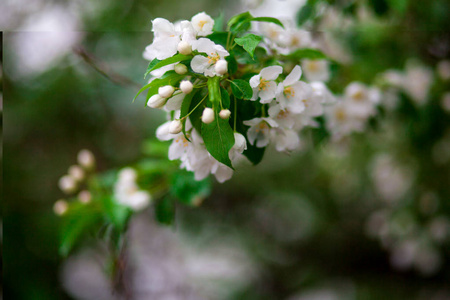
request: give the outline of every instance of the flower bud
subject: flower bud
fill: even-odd
[[[61,199],[61,200],[56,201],[53,206],[53,210],[56,215],[60,216],[64,214],[68,209],[68,204],[65,200]]]
[[[231,111],[227,109],[224,109],[220,111],[219,114],[220,118],[225,120],[229,118],[231,114]]]
[[[175,120],[171,122],[169,129],[169,133],[173,134],[177,134],[181,132],[182,130],[182,124],[180,120]]]
[[[158,90],[158,93],[160,97],[165,98],[169,98],[174,92],[174,87],[169,85],[165,85],[167,86],[160,87]]]
[[[91,199],[92,197],[90,192],[86,190],[82,190],[78,195],[78,198],[80,202],[86,204],[91,202]]]
[[[158,94],[156,94],[151,97],[150,98],[147,104],[148,107],[155,108],[162,108],[165,104],[167,99],[162,97]]]
[[[222,60],[217,61],[215,65],[215,72],[220,75],[223,75],[227,73],[228,69],[228,64],[226,60],[220,59]]]
[[[177,49],[179,53],[184,55],[188,55],[192,53],[192,48],[190,44],[184,41],[182,41],[178,43]]]
[[[181,80],[180,87],[181,91],[185,94],[188,94],[192,92],[193,88],[193,84],[189,81],[187,80],[183,80],[182,82]]]
[[[84,177],[84,171],[81,167],[77,165],[74,165],[69,168],[68,173],[71,177],[77,181],[81,181]]]
[[[94,167],[95,162],[95,158],[91,151],[84,149],[78,153],[78,157],[77,157],[79,165],[86,169],[90,169],[93,167]]]
[[[206,107],[208,108],[205,108],[202,114],[202,122],[206,124],[208,124],[214,121],[215,118],[213,109]]]
[[[59,187],[64,193],[69,194],[75,191],[77,186],[74,178],[68,175],[64,175],[66,176],[61,177],[58,183]]]
[[[182,75],[182,74],[186,74],[188,71],[187,66],[183,64],[179,63],[180,64],[175,65],[174,69],[176,73]]]

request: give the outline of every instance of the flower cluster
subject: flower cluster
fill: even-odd
[[[145,50],[143,57],[151,61],[146,74],[152,75],[149,82],[138,94],[147,89],[147,105],[152,108],[159,108],[167,111],[168,121],[157,128],[156,137],[163,141],[172,141],[168,155],[170,160],[181,160],[181,167],[195,173],[195,179],[200,180],[212,173],[220,183],[230,179],[233,173],[233,167],[245,156],[253,163],[259,163],[265,148],[272,143],[278,151],[289,152],[300,147],[299,131],[306,126],[318,125],[314,119],[324,113],[323,105],[334,101],[331,93],[323,82],[329,79],[329,67],[324,55],[316,49],[307,49],[307,53],[292,54],[291,51],[311,46],[311,38],[307,32],[286,27],[278,20],[273,18],[254,18],[248,12],[234,17],[228,23],[227,31],[220,31],[211,17],[202,12],[194,16],[190,21],[184,20],[174,24],[162,18],[153,19],[154,40]],[[251,22],[259,24],[258,29],[265,37],[248,32]],[[297,64],[301,59],[308,83],[302,80],[302,67]],[[283,67],[287,62],[289,74],[283,74]]]
[[[136,211],[142,210],[147,207],[150,202],[151,198],[150,194],[147,191],[139,190],[137,183],[136,184],[137,175],[135,170],[129,167],[128,167],[121,170],[118,175],[118,179],[115,184],[114,189],[114,196],[118,203],[127,206]]]

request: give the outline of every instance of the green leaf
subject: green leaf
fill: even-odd
[[[238,69],[238,65],[235,56],[232,54],[225,58],[228,63],[228,72],[230,75],[234,75],[237,71]]]
[[[170,64],[183,61],[188,60],[192,58],[192,55],[189,55],[177,54],[173,56],[168,58],[161,61],[157,61],[154,65],[152,64],[156,61],[154,60],[150,63],[146,73],[144,76],[144,78],[151,72],[155,70]]]
[[[307,3],[301,8],[297,14],[297,25],[300,26],[304,24],[307,21],[312,18],[315,13],[315,4]]]
[[[61,227],[61,239],[59,249],[59,253],[63,256],[67,256],[71,251],[81,240],[87,233],[95,231],[96,228],[100,227],[100,223],[102,219],[100,212],[96,210],[92,206],[79,203],[78,202],[74,208],[72,204],[67,214],[63,218],[63,223]]]
[[[317,49],[309,48],[302,48],[304,49],[299,49],[289,54],[284,56],[285,57],[291,59],[297,60],[306,59],[326,59],[327,57],[324,53]]]
[[[232,168],[231,161],[229,157],[229,150],[233,147],[235,142],[234,138],[234,134],[228,120],[224,120],[219,117],[217,110],[215,112],[215,119],[212,123],[208,124],[202,123],[202,129],[201,133],[207,150],[215,159],[231,168]]]
[[[191,123],[196,131],[200,134],[201,134],[201,123],[202,125],[201,119],[202,113],[205,106],[204,104],[197,105],[206,97],[206,89],[203,89],[192,98],[189,110],[191,113],[189,116]]]
[[[155,212],[156,220],[160,223],[166,225],[170,225],[173,223],[175,216],[175,207],[174,202],[171,196],[166,196],[155,204]]]
[[[215,43],[215,44],[219,44],[223,46],[223,47],[227,47],[226,46],[228,35],[228,33],[226,32],[215,32],[208,36],[208,40],[209,39]]]
[[[267,22],[273,23],[278,25],[284,28],[284,26],[281,21],[275,18],[271,17],[257,17],[250,20],[250,21]]]
[[[214,32],[218,31],[222,31],[224,26],[225,19],[224,18],[225,16],[223,12],[222,11],[218,17],[214,19],[214,25],[213,30]]]
[[[220,89],[221,95],[221,99],[223,108],[229,109],[230,107],[230,96],[226,89],[225,89],[221,87]]]
[[[152,60],[149,64],[147,70],[144,75],[144,80],[152,70],[154,66],[158,64],[158,63],[162,61],[160,60],[159,60],[155,58],[155,59]]]
[[[249,12],[245,12],[231,18],[228,23],[227,25],[231,32],[236,33],[240,31],[245,31],[249,29],[250,25],[250,20],[254,18],[253,17]]]
[[[211,191],[211,183],[209,178],[199,181],[195,180],[194,173],[183,170],[181,170],[173,175],[170,186],[171,188],[171,193],[176,197],[183,203],[188,205],[195,206],[199,205],[203,200],[210,195]]]
[[[102,199],[103,209],[105,211],[109,221],[110,222],[120,231],[124,229],[130,215],[131,215],[131,211],[128,207],[121,205],[114,200],[114,198],[110,197],[104,197],[106,198]]]
[[[257,46],[263,38],[259,36],[252,34],[248,34],[243,37],[239,38],[235,38],[235,43],[243,47],[250,55],[253,59],[254,52]]]
[[[181,107],[180,119],[182,120],[182,131],[185,137],[185,138],[189,140],[187,136],[186,135],[186,130],[185,126],[187,118],[183,118],[188,115],[190,111],[190,108],[192,100],[195,95],[199,90],[198,89],[194,89],[191,93],[187,94],[183,100]]]
[[[250,99],[253,95],[253,90],[247,81],[239,79],[236,79],[231,82],[231,86],[232,92],[235,97],[239,99]]]

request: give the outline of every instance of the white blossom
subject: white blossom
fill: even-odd
[[[288,109],[294,113],[300,113],[305,110],[305,101],[312,96],[312,88],[306,83],[302,81],[299,81],[302,74],[302,70],[300,66],[297,65],[285,79],[284,81],[278,84],[276,92],[276,100],[280,105],[282,109]]]
[[[215,118],[214,111],[212,108],[206,107],[203,111],[202,115],[202,119],[201,117],[203,123],[208,124],[213,122]]]
[[[140,190],[136,183],[137,174],[134,169],[130,168],[125,168],[120,171],[118,175],[118,179],[115,184],[114,189],[114,196],[118,203],[129,207],[135,211],[139,211],[147,207],[151,200],[150,194],[146,191]]]
[[[225,120],[229,118],[231,114],[231,111],[228,109],[224,109],[220,111],[219,114],[220,118],[225,119]]]
[[[325,82],[329,80],[330,76],[329,66],[329,62],[326,60],[312,60],[304,59],[302,65],[303,69],[305,73],[305,76],[308,81],[318,81]]]
[[[66,213],[68,209],[68,202],[62,199],[57,201],[56,201],[53,206],[53,210],[56,215],[60,216]]]
[[[169,132],[169,133],[173,134],[177,134],[181,132],[182,130],[182,124],[180,120],[174,120],[170,123]]]
[[[175,90],[173,86],[167,85],[165,86],[159,87],[158,92],[159,96],[163,98],[167,98],[171,97]]]
[[[176,73],[181,75],[182,74],[186,74],[188,71],[187,66],[183,64],[179,63],[174,66],[174,69]]]
[[[223,75],[227,73],[228,71],[228,62],[226,60],[222,59],[218,61],[217,62],[215,65],[215,70],[216,74],[221,75]]]
[[[71,176],[70,175],[66,175],[60,178],[58,183],[59,187],[64,193],[69,194],[73,192],[77,189],[77,183],[75,179]]]
[[[90,192],[86,190],[82,190],[78,195],[78,198],[80,202],[86,204],[91,202],[92,196]]]
[[[162,97],[158,94],[154,94],[156,95],[151,96],[147,104],[148,107],[155,108],[161,108],[166,104],[167,100],[167,99]]]
[[[184,80],[180,82],[180,89],[184,94],[188,94],[192,92],[193,88],[193,83],[188,80]]]
[[[91,151],[84,149],[78,153],[77,159],[79,164],[79,165],[86,169],[90,169],[94,167],[95,163],[95,158]]]
[[[210,40],[206,38],[201,38],[193,44],[193,49],[199,52],[207,54],[206,57],[202,55],[197,55],[192,59],[191,63],[191,67],[195,73],[202,73],[206,76],[211,77],[222,74],[217,74],[215,69],[215,65],[218,61],[222,60],[230,54],[226,51],[224,47],[216,44]]]
[[[214,25],[214,20],[208,15],[205,12],[201,12],[192,17],[191,22],[193,27],[196,31],[198,36],[206,36],[212,34],[212,30]]]
[[[70,167],[69,166],[68,173],[71,177],[77,181],[80,181],[84,179],[85,173],[83,169],[79,166],[78,165],[74,165]]]
[[[282,72],[283,71],[281,66],[269,66],[261,70],[259,74],[252,77],[249,82],[253,90],[253,95],[251,100],[257,100],[259,96],[261,103],[269,103],[275,98],[277,90],[277,85],[275,81]]]
[[[278,125],[273,119],[269,118],[255,118],[250,120],[242,122],[246,125],[250,127],[247,132],[247,136],[250,144],[255,145],[260,148],[264,147],[268,145],[270,141],[270,131],[272,127],[278,127]]]

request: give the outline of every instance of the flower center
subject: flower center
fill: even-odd
[[[284,89],[284,93],[287,98],[290,98],[295,96],[295,90],[291,87],[287,87]]]
[[[211,53],[211,55],[207,57],[208,59],[208,64],[215,64],[220,58],[220,56],[216,53]]]
[[[311,72],[317,72],[319,68],[319,66],[317,62],[314,61],[311,61],[310,63],[309,61],[308,68]]]
[[[291,45],[292,47],[296,46],[299,46],[300,44],[300,40],[297,36],[293,36],[291,40]]]
[[[265,91],[267,88],[269,81],[262,78],[260,79],[259,90],[261,90]]]
[[[304,103],[305,107],[308,107],[309,106],[308,101],[309,100],[303,99],[302,102]]]
[[[198,26],[201,28],[199,29],[203,29],[203,26],[208,22],[206,21],[199,21]]]
[[[288,117],[288,113],[287,110],[280,110],[280,111],[277,117],[279,119],[284,119]]]
[[[180,143],[184,146],[182,147],[187,147],[189,142],[184,136],[179,138],[178,137],[175,141],[176,143]]]
[[[363,91],[360,90],[353,94],[352,98],[356,101],[362,101],[364,97],[365,96]]]
[[[335,116],[337,121],[341,122],[345,121],[347,117],[345,111],[342,109],[337,109],[335,112]]]
[[[257,132],[257,133],[266,131],[269,128],[267,123],[266,122],[263,122],[259,123],[259,124],[255,131]]]

